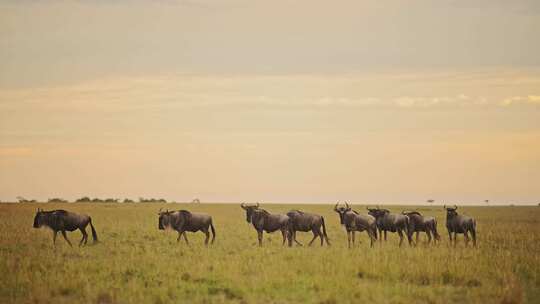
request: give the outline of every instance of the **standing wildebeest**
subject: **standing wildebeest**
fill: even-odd
[[[309,246],[311,246],[315,239],[319,237],[321,241],[321,246],[323,246],[325,239],[328,246],[330,245],[327,235],[326,230],[324,219],[322,216],[316,214],[306,213],[299,210],[292,210],[287,213],[290,219],[289,230],[291,240],[290,242],[294,241],[298,244],[301,245],[296,239],[296,232],[299,231],[305,232],[312,231],[313,235],[313,239],[309,242]],[[321,230],[321,225],[322,227],[322,233]]]
[[[53,233],[53,244],[55,244],[58,231],[60,231],[67,242],[71,247],[72,245],[68,238],[67,239],[66,231],[72,231],[79,229],[83,236],[79,244],[79,246],[87,244],[88,235],[86,231],[87,224],[90,224],[92,234],[94,243],[98,241],[97,235],[91,219],[88,215],[71,212],[64,210],[42,211],[44,210],[38,208],[36,215],[35,215],[33,227],[38,229],[44,225],[52,229]]]
[[[458,207],[454,205],[454,208],[444,206],[444,208],[447,212],[446,225],[449,235],[450,243],[452,243],[452,233],[454,233],[454,237],[453,239],[455,248],[456,244],[457,238],[457,233],[464,234],[465,241],[465,245],[468,246],[469,239],[468,232],[470,232],[473,240],[473,246],[477,247],[476,246],[476,223],[475,219],[464,215],[459,215],[456,211]]]
[[[409,218],[405,215],[401,214],[396,214],[390,213],[390,211],[386,209],[380,209],[378,206],[376,209],[372,208],[367,208],[369,214],[376,218],[376,224],[379,231],[379,236],[382,241],[382,232],[384,232],[384,239],[386,242],[387,235],[387,231],[394,232],[398,232],[400,239],[399,246],[401,246],[404,238],[403,231],[408,235]],[[410,246],[412,240],[408,239]]]
[[[351,248],[351,233],[352,235],[352,241],[353,247],[355,242],[355,232],[357,231],[361,232],[365,230],[370,238],[371,243],[370,246],[373,247],[373,243],[377,238],[377,232],[376,221],[374,217],[370,215],[359,214],[351,209],[346,201],[345,203],[346,207],[342,206],[338,208],[339,201],[334,207],[334,211],[338,213],[340,218],[340,224],[346,228],[348,239],[348,247]]]
[[[193,232],[201,231],[206,234],[205,245],[208,245],[209,237],[209,228],[211,229],[212,235],[211,243],[213,244],[216,235],[211,216],[207,214],[199,213],[195,213],[185,210],[160,212],[157,215],[159,215],[159,222],[158,227],[161,231],[168,227],[169,227],[177,231],[178,235],[177,242],[183,236],[186,244],[189,244],[185,233],[186,231]]]
[[[415,211],[403,211],[402,214],[408,216],[409,220],[408,235],[408,239],[412,241],[412,236],[416,231],[416,240],[415,245],[417,245],[419,237],[419,232],[426,232],[428,239],[428,244],[431,242],[433,234],[434,242],[441,240],[437,230],[437,222],[435,218],[430,216],[422,216],[419,212]]]
[[[259,209],[259,202],[254,206],[249,206],[243,203],[242,203],[240,207],[246,211],[246,221],[252,224],[256,231],[257,231],[258,237],[259,246],[262,246],[263,232],[271,233],[280,230],[282,234],[283,240],[283,245],[285,245],[285,241],[289,238],[289,246],[291,246],[291,241],[289,237],[289,216],[282,214],[272,214],[263,209]]]

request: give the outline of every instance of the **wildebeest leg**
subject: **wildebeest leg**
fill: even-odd
[[[296,244],[300,246],[303,246],[303,244],[298,241],[297,242],[296,235],[296,231],[294,231],[293,234],[293,238]]]
[[[426,230],[426,232],[428,239],[428,244],[430,244],[432,239],[431,235],[430,230]]]
[[[419,242],[419,231],[416,231],[416,235],[415,240],[417,246]]]
[[[206,229],[202,231],[204,232],[206,236],[205,243],[206,247],[208,245],[209,237],[210,239],[210,234],[208,230],[209,229]]]
[[[61,231],[64,238],[70,246],[71,248],[72,246],[72,244],[67,237],[66,232],[67,231],[63,230]]]
[[[384,230],[384,239],[385,243],[387,239],[387,232],[388,231]]]
[[[311,246],[314,241],[317,237],[319,237],[318,231],[314,228],[312,230],[313,236],[312,240],[308,243],[308,246]],[[321,236],[321,240],[322,242],[322,238]]]
[[[398,232],[400,239],[399,246],[401,247],[403,240],[404,239],[402,230],[398,230]]]
[[[355,246],[355,230],[352,230],[352,244],[354,248]]]
[[[468,231],[466,230],[464,231],[464,235],[465,247],[469,246],[468,245],[469,241]]]
[[[58,231],[54,230],[56,231],[53,231],[53,245],[55,245],[57,235]]]
[[[179,242],[182,236],[183,231],[182,233],[182,231],[178,231],[177,243],[178,242]]]
[[[348,246],[348,248],[351,248],[351,231],[347,230]]]
[[[185,241],[188,246],[189,244],[186,234],[187,236],[186,231],[182,231],[184,232],[182,234]]]
[[[282,246],[284,246],[286,241],[287,235],[287,231],[285,230],[281,230],[283,239]]]
[[[471,231],[471,234],[473,243],[473,247],[476,247],[476,232],[473,228]]]
[[[450,231],[448,231],[449,237],[450,245],[452,245],[452,232]]]
[[[86,239],[87,238],[87,234],[85,230],[86,229],[80,228],[79,230],[81,231],[82,235],[82,237],[79,243],[79,247],[81,246]]]
[[[257,232],[258,234],[258,238],[259,246],[262,247],[263,232],[262,230],[258,230]]]
[[[457,245],[457,232],[454,232],[454,247],[458,246]]]

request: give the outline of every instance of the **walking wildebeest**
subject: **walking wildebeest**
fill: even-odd
[[[201,213],[193,213],[187,210],[171,211],[162,212],[160,209],[159,218],[158,229],[163,230],[168,227],[169,227],[177,231],[178,235],[177,242],[183,235],[186,244],[189,244],[185,233],[186,231],[193,232],[201,231],[206,234],[205,245],[208,245],[209,237],[209,229],[211,229],[212,235],[211,243],[214,243],[216,233],[212,222],[212,218],[210,215]]]
[[[434,242],[441,240],[437,230],[437,222],[435,218],[430,216],[422,216],[419,212],[415,211],[404,211],[401,213],[409,217],[408,238],[410,240],[412,240],[412,236],[416,231],[416,238],[415,245],[419,244],[418,243],[419,235],[420,232],[426,232],[428,239],[428,244],[431,243],[432,237],[433,234]]]
[[[35,216],[33,227],[38,228],[46,226],[52,229],[53,233],[53,244],[55,244],[57,233],[60,231],[68,244],[72,247],[71,243],[67,237],[66,230],[71,232],[79,229],[83,235],[81,241],[79,242],[79,246],[87,244],[88,236],[86,229],[87,225],[90,224],[93,240],[95,244],[98,240],[97,235],[90,216],[84,214],[80,214],[63,210],[43,211],[39,207]]]
[[[352,241],[353,247],[355,242],[355,232],[357,231],[361,232],[366,231],[369,237],[371,242],[370,246],[373,247],[373,243],[377,238],[377,232],[376,221],[374,217],[370,215],[359,214],[351,209],[347,202],[345,202],[345,207],[342,206],[338,208],[339,202],[334,206],[334,211],[338,213],[340,218],[340,224],[346,228],[348,240],[348,247],[351,248],[351,233],[352,235]]]
[[[454,208],[443,206],[447,213],[446,221],[446,225],[449,235],[450,243],[452,243],[452,233],[454,233],[454,239],[453,237],[454,244],[454,248],[456,245],[457,237],[457,233],[464,234],[465,242],[466,247],[469,241],[468,233],[470,232],[473,240],[473,246],[477,247],[476,246],[476,222],[473,218],[463,215],[459,215],[457,212],[458,207],[455,204]]]
[[[400,239],[399,246],[401,246],[403,241],[404,236],[403,233],[408,234],[409,218],[402,214],[396,214],[390,213],[390,211],[386,209],[381,209],[379,207],[375,208],[367,208],[369,214],[376,218],[376,224],[379,231],[379,237],[382,242],[382,232],[384,232],[384,239],[386,242],[387,236],[387,231],[394,232],[398,232]],[[411,241],[412,240],[408,239],[409,245],[411,245]]]
[[[291,241],[295,241],[297,244],[301,245],[296,239],[296,232],[298,231],[305,232],[312,231],[313,235],[313,239],[310,241],[308,245],[311,246],[315,239],[319,237],[321,241],[321,246],[323,246],[325,239],[328,246],[330,245],[327,235],[325,226],[324,217],[316,214],[306,213],[299,210],[292,210],[287,213],[290,219],[289,226]],[[321,230],[321,225],[322,227],[322,233]]]
[[[258,237],[259,246],[262,246],[263,232],[271,233],[280,230],[282,234],[283,240],[282,245],[285,245],[285,241],[289,238],[289,246],[291,246],[292,242],[289,236],[289,216],[282,214],[272,214],[263,209],[259,208],[259,202],[254,206],[249,206],[244,203],[242,203],[240,207],[246,211],[246,221],[252,224],[256,231],[257,231]]]

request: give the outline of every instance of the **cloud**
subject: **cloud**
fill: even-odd
[[[521,85],[513,83],[499,92],[484,90],[484,87],[500,86],[504,79],[492,75],[476,76],[469,78],[459,75],[410,75],[397,73],[391,74],[318,75],[309,74],[288,75],[162,75],[143,77],[116,77],[83,82],[76,84],[50,87],[14,89],[0,89],[0,107],[7,116],[9,111],[36,110],[54,110],[104,112],[149,109],[163,109],[221,107],[304,108],[323,109],[331,107],[338,108],[378,108],[423,109],[439,108],[452,109],[490,107],[506,107],[514,105],[523,105],[536,106],[540,105],[540,96],[536,94],[530,82]],[[526,78],[539,78],[525,75]]]
[[[538,95],[530,95],[526,96],[514,96],[503,99],[499,104],[504,107],[523,105],[525,105],[540,106],[540,96]]]

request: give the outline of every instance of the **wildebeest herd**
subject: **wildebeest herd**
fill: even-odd
[[[367,208],[368,214],[362,214],[352,209],[348,202],[339,207],[339,202],[332,208],[339,216],[340,224],[346,229],[349,247],[355,243],[355,232],[361,232],[366,231],[370,240],[370,246],[373,247],[376,241],[386,241],[387,232],[398,233],[400,238],[399,247],[406,236],[410,246],[418,245],[419,232],[425,232],[428,238],[428,245],[432,240],[436,242],[440,240],[440,236],[437,231],[437,220],[431,216],[424,216],[416,211],[404,211],[400,213],[393,213],[386,209],[377,208]],[[294,241],[298,246],[303,246],[296,238],[296,232],[313,232],[313,237],[309,246],[319,237],[321,245],[330,244],[327,234],[324,216],[294,209],[284,214],[273,214],[261,208],[259,204],[249,205],[242,203],[240,207],[246,211],[246,221],[252,224],[257,233],[259,247],[262,246],[263,233],[281,232],[283,239],[282,245],[292,246]],[[57,233],[61,232],[68,245],[72,246],[65,232],[79,229],[83,235],[78,246],[86,245],[88,237],[85,227],[90,226],[94,243],[98,241],[98,237],[90,216],[64,210],[45,211],[38,208],[34,221],[33,228],[39,228],[45,226],[50,228],[53,232],[53,244],[55,244]],[[211,215],[201,213],[196,213],[185,210],[172,211],[159,209],[158,230],[172,229],[178,232],[177,242],[183,237],[186,243],[189,244],[185,233],[202,231],[205,235],[205,245],[208,245],[211,231],[212,237],[210,244],[214,242],[216,234]],[[457,234],[463,234],[465,239],[465,246],[469,243],[469,232],[476,247],[476,219],[457,213],[458,206],[450,207],[444,206],[446,213],[446,225],[449,235],[450,243],[456,246]],[[416,240],[413,242],[413,236],[416,232]]]

